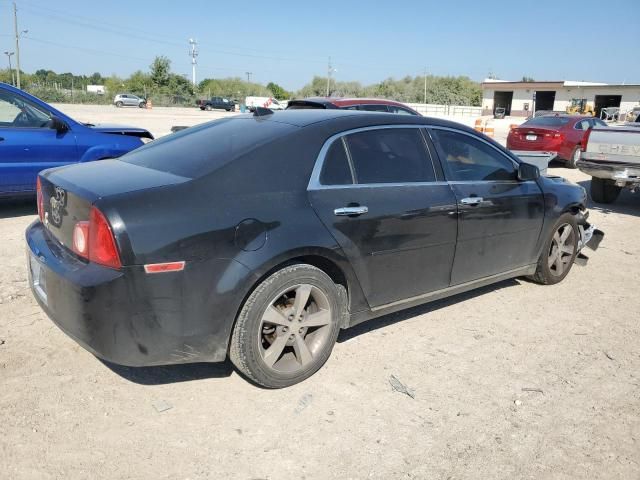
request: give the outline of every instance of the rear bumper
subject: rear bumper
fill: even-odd
[[[630,184],[640,184],[640,164],[636,163],[596,162],[584,159],[577,162],[577,167],[583,172],[593,177],[612,180],[616,182],[619,186],[624,186]]]
[[[90,352],[106,361],[129,366],[146,366],[204,361],[223,361],[226,357],[228,341],[239,297],[232,288],[222,295],[215,293],[220,281],[231,282],[231,286],[247,273],[245,268],[236,262],[225,260],[204,261],[197,264],[188,264],[183,272],[148,275],[141,266],[126,267],[120,270],[115,270],[79,260],[51,238],[41,222],[35,221],[26,231],[29,280],[33,295],[46,313],[59,328]],[[206,287],[208,280],[212,280],[213,289]],[[38,278],[34,278],[34,270],[38,271]],[[228,276],[221,280],[218,275]],[[30,266],[35,261],[38,266]]]

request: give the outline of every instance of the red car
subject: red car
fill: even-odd
[[[542,151],[555,152],[559,160],[565,161],[570,168],[576,168],[576,163],[581,153],[581,141],[589,128],[607,126],[607,124],[599,119],[594,117],[556,114],[531,118],[519,126],[510,130],[507,139],[507,146],[508,150]]]
[[[312,97],[304,99],[288,101],[287,110],[296,109],[334,109],[357,110],[371,111],[400,114],[415,115],[421,115],[416,111],[399,102],[381,99],[347,98],[340,98]]]

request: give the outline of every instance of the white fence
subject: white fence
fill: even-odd
[[[407,103],[406,105],[420,113],[427,116],[482,116],[482,107],[449,105],[428,104],[414,103]]]

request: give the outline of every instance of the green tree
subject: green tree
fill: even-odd
[[[290,98],[290,93],[286,91],[283,87],[273,82],[269,82],[266,87],[271,93],[273,97],[279,100],[284,100]]]
[[[168,86],[170,79],[171,65],[171,61],[165,56],[156,56],[153,62],[150,66],[150,74],[151,80],[154,86],[160,88]]]

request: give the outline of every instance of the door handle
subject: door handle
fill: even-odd
[[[339,216],[357,216],[368,213],[368,207],[364,206],[355,206],[351,207],[346,207],[338,208],[334,210],[334,215]]]
[[[483,200],[483,198],[481,197],[468,197],[460,200],[460,204],[462,205],[471,206],[476,206],[480,204]]]

